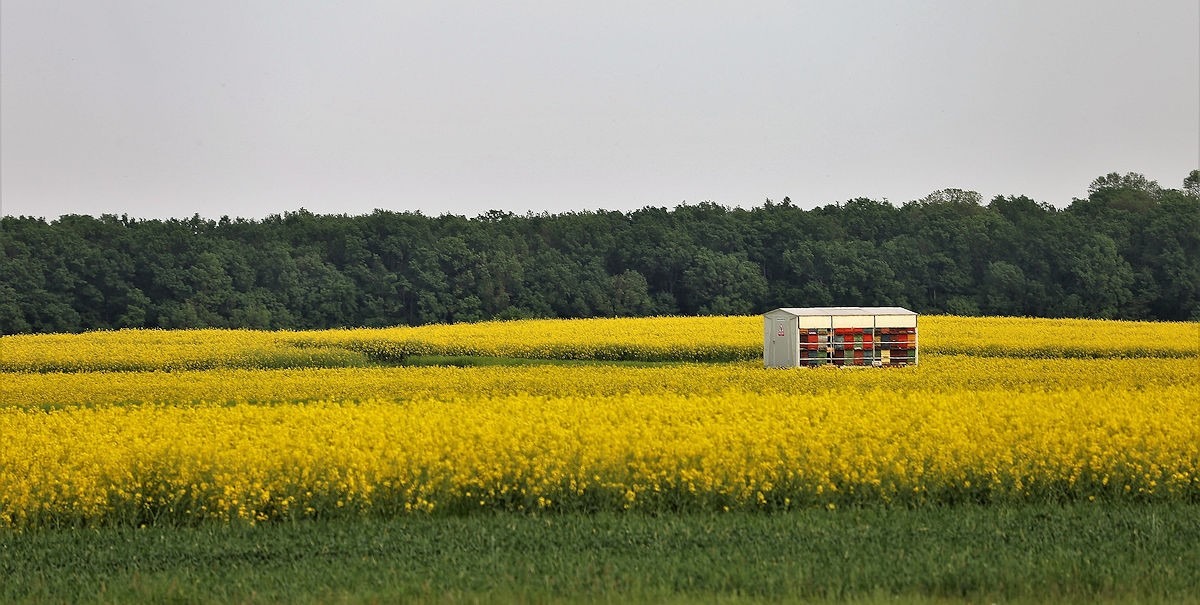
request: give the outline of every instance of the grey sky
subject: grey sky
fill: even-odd
[[[475,215],[494,208],[516,212],[638,208],[707,201],[748,207],[788,196],[803,208],[864,196],[903,203],[947,186],[977,190],[986,197],[1021,193],[1061,207],[1085,193],[1091,179],[1109,172],[1139,172],[1172,188],[1200,164],[1200,3],[1195,0],[1112,1],[762,2],[285,2],[210,0],[202,2],[0,0],[0,210],[5,215],[127,214],[138,217],[237,216],[256,218],[304,207],[314,212],[363,214],[375,208]]]

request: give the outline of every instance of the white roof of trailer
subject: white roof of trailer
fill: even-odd
[[[809,307],[805,308],[782,308],[774,309],[771,313],[778,311],[787,313],[797,316],[837,316],[860,315],[918,315],[914,312],[900,307]]]

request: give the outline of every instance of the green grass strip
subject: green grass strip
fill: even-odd
[[[539,516],[510,514],[290,523],[252,527],[212,525],[188,528],[53,530],[0,534],[0,602],[222,602],[735,602],[1029,602],[1090,603],[1095,602],[1200,603],[1200,507],[1178,504],[1075,504],[1008,507],[969,506],[913,509],[875,507],[768,514],[751,513],[663,515],[620,514]]]

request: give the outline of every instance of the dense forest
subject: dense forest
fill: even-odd
[[[220,219],[139,220],[123,216],[3,217],[0,223],[0,333],[57,332],[138,327],[236,327],[284,329],[398,325],[516,318],[760,313],[778,306],[897,305],[926,313],[1181,320],[1200,320],[1200,171],[1192,171],[1180,189],[1164,188],[1136,173],[1103,175],[1091,184],[1088,197],[1061,209],[1021,196],[998,196],[985,204],[978,193],[950,188],[900,206],[863,198],[804,211],[785,198],[746,210],[708,203],[636,210],[517,215],[495,211],[473,218],[378,211],[366,216],[318,215],[302,210],[260,220]]]

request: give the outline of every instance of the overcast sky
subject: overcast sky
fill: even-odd
[[[365,214],[377,209],[474,216],[491,209],[525,213],[669,206],[706,201],[748,207],[787,196],[802,208],[865,197],[901,204],[947,187],[977,190],[985,196],[1020,194],[1063,207],[1105,172],[1138,172],[1175,189],[1200,162],[1200,3],[1195,0],[1112,1],[750,2],[662,1],[366,2],[0,0],[0,210],[4,215],[125,214],[136,217],[262,217],[303,207],[317,213]]]

